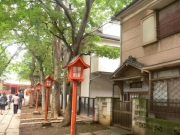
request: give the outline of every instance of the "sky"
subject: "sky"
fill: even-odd
[[[19,82],[17,73],[13,72],[15,73],[7,74],[5,75],[8,76],[8,79],[4,81],[8,83],[21,84],[30,84],[30,82],[28,81],[20,81]],[[10,52],[11,55],[13,55],[16,51],[18,49],[18,45],[14,44],[14,45],[7,48],[8,52]],[[11,61],[13,62],[17,62],[21,61],[25,52],[23,51],[21,51],[16,58]]]

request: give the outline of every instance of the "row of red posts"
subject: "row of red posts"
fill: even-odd
[[[73,82],[72,99],[72,106],[71,125],[71,129],[70,133],[71,135],[75,135],[76,134],[75,130],[76,124],[76,109],[77,91],[77,84],[78,82],[82,82],[84,79],[84,69],[86,69],[90,67],[90,66],[86,64],[80,56],[78,56],[74,58],[65,68],[68,68],[68,76],[67,81],[72,82]],[[44,82],[44,86],[47,90],[46,91],[46,102],[45,117],[45,121],[47,121],[48,108],[49,94],[49,90],[52,86],[52,84],[54,80],[51,76],[49,76],[45,78]],[[36,106],[36,111],[38,108],[38,102],[39,90],[40,90],[42,85],[39,83],[37,83],[35,87],[36,91],[37,89]],[[34,87],[32,87],[32,92],[34,89]],[[31,106],[32,104],[32,98],[31,100]]]
[[[52,86],[54,80],[50,75],[48,76],[44,79],[44,86],[46,89],[46,105],[45,112],[45,116],[44,120],[47,121],[48,112],[48,108],[49,96],[49,90]],[[42,84],[39,82],[34,86],[31,86],[31,95],[30,102],[30,106],[32,106],[33,102],[33,92],[35,89],[37,93],[36,96],[36,111],[38,111],[38,106],[39,92],[41,89]]]

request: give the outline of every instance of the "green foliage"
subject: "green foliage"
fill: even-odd
[[[154,118],[146,118],[146,129],[147,129],[146,131],[147,135],[153,134],[164,135],[170,135],[174,134],[175,130],[179,132],[180,130],[180,122],[171,121],[169,120],[165,120]],[[159,132],[157,129],[160,127],[162,127],[162,132]]]
[[[95,46],[96,50],[95,48],[95,54],[96,52],[97,56],[102,57],[106,57],[112,59],[116,59],[120,57],[120,49],[119,48],[111,47],[107,46],[109,45],[105,45],[103,46]]]
[[[67,16],[65,15],[63,10],[57,11],[55,1],[46,0],[40,1],[41,0],[33,1],[29,1],[23,0],[19,1],[13,0],[10,1],[0,1],[0,7],[1,11],[0,16],[1,25],[0,26],[0,34],[1,40],[0,42],[4,47],[7,42],[12,45],[14,44],[23,45],[24,49],[27,51],[29,58],[25,56],[21,63],[13,63],[7,71],[11,70],[18,71],[21,78],[28,78],[29,66],[31,57],[37,56],[35,57],[39,60],[43,62],[44,70],[45,74],[52,74],[53,70],[53,64],[52,41],[52,33],[60,38],[64,37],[66,39],[66,43],[73,49],[74,44],[72,44],[72,31],[75,31],[75,38],[79,32],[79,28],[83,19],[83,14],[86,9],[84,0],[68,0],[73,6],[73,10],[69,12],[75,25],[75,29],[72,29],[71,24]],[[90,34],[93,30],[98,28],[103,22],[108,22],[113,14],[118,11],[132,0],[95,0],[92,6],[86,27],[83,35],[87,34],[91,35],[87,38],[81,37],[82,44],[81,49],[81,53],[95,53],[101,57],[108,57],[114,59],[119,58],[119,48],[113,48],[106,46],[108,45],[101,46],[97,46],[97,42],[101,42],[101,38],[95,35]],[[10,56],[4,51],[3,56],[0,60],[1,63],[7,63]],[[1,72],[5,70],[1,65]]]

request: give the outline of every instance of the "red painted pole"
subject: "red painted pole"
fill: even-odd
[[[32,96],[33,92],[31,90],[30,101],[30,106],[32,106],[33,98],[33,94]]]
[[[72,98],[72,107],[71,122],[71,135],[75,135],[75,131],[76,121],[76,109],[77,95],[77,89],[76,91],[77,85],[77,81],[73,81],[73,85]]]
[[[36,95],[37,93],[36,98],[36,111],[38,111],[38,101],[39,95],[39,91],[37,89],[37,91]]]
[[[48,106],[49,96],[49,88],[47,88],[46,93],[46,102],[45,115],[45,121],[47,121],[48,110]]]

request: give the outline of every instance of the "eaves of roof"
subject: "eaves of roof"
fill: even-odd
[[[120,41],[120,37],[106,34],[100,33],[95,33],[102,38],[113,40],[118,41]]]
[[[112,19],[115,18],[127,10],[135,4],[139,2],[139,1],[143,1],[141,0],[133,0],[131,3],[121,10],[119,12],[115,13],[115,14],[112,18]]]
[[[119,67],[113,72],[109,78],[112,79],[114,75],[121,71],[122,69],[123,68],[124,68],[126,64],[128,64],[136,68],[140,69],[145,66],[143,65],[145,64],[140,63],[137,61],[136,60],[136,59],[131,56],[129,56],[127,60]]]

